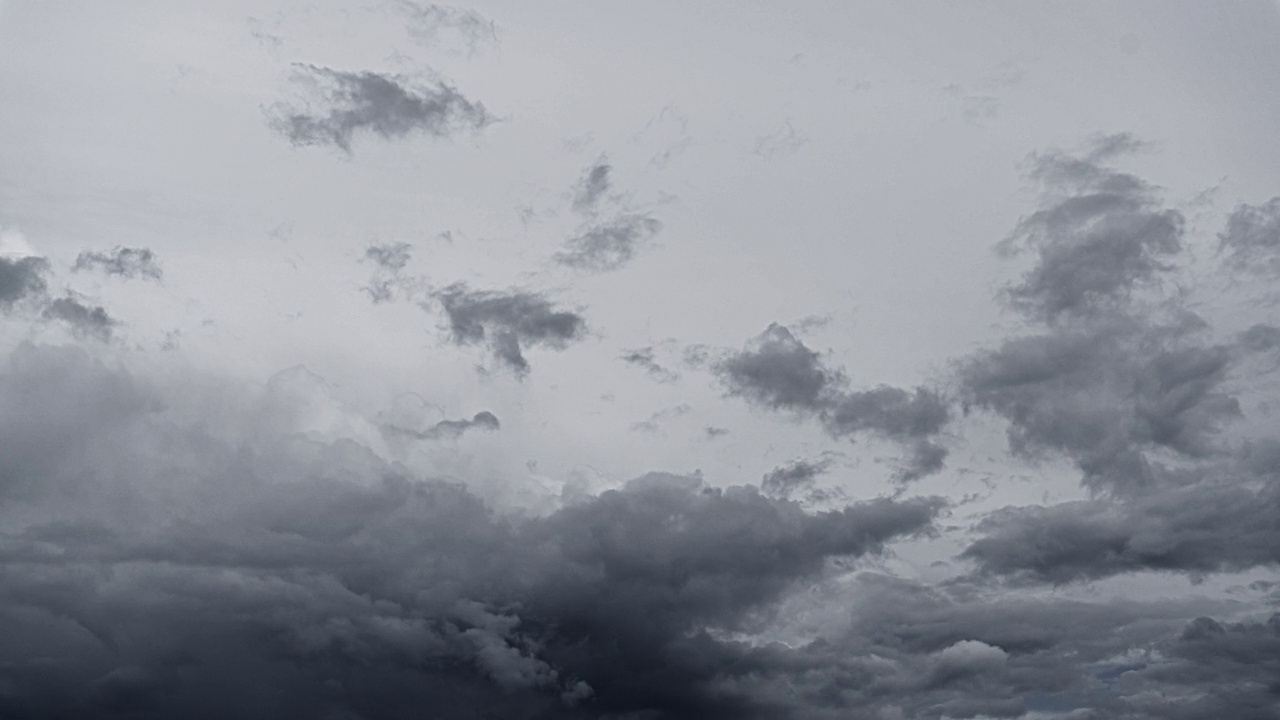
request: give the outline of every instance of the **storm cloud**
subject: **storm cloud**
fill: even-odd
[[[712,489],[699,478],[653,473],[538,518],[507,517],[492,510],[462,485],[407,476],[349,440],[298,440],[290,416],[270,409],[294,396],[288,381],[267,385],[272,402],[250,402],[236,424],[211,426],[205,401],[170,403],[168,393],[183,388],[212,401],[193,377],[170,389],[98,362],[81,350],[29,347],[12,356],[0,375],[0,398],[22,392],[36,412],[0,417],[14,448],[1,463],[4,532],[0,539],[0,625],[5,631],[2,707],[15,717],[208,717],[415,716],[427,700],[441,717],[468,717],[476,707],[508,717],[584,717],[632,713],[679,719],[729,713],[764,716],[769,710],[726,688],[753,667],[789,672],[785,652],[760,653],[717,634],[747,628],[755,612],[778,602],[797,582],[821,576],[828,559],[880,552],[890,541],[930,531],[940,499],[872,500],[817,514],[760,494],[753,486]]]

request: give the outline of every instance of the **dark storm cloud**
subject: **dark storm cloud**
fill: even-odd
[[[1229,216],[1225,230],[1219,236],[1221,250],[1225,254],[1227,262],[1236,270],[1273,273],[1280,269],[1280,197],[1276,197],[1261,205],[1242,204]]]
[[[539,518],[499,516],[461,485],[410,478],[351,440],[303,439],[276,403],[290,401],[279,383],[229,404],[226,387],[209,388],[210,405],[190,401],[204,393],[197,379],[165,390],[140,377],[97,363],[82,351],[26,346],[0,368],[0,397],[21,397],[26,404],[0,403],[0,446],[0,495],[0,710],[15,718],[129,717],[204,718],[419,717],[424,706],[439,718],[774,717],[777,709],[731,687],[760,673],[791,674],[796,653],[779,647],[761,651],[722,635],[745,629],[798,584],[820,576],[829,560],[878,552],[890,541],[927,532],[942,503],[935,499],[875,500],[817,514],[751,488],[712,489],[698,479],[654,473]]]
[[[673,382],[679,379],[679,374],[660,365],[655,358],[655,350],[651,347],[645,347],[625,351],[621,358],[625,363],[644,369],[647,375],[658,382],[664,383]]]
[[[456,438],[468,431],[473,429],[496,430],[500,428],[500,423],[497,417],[488,411],[481,411],[469,419],[440,421],[426,430],[417,430],[394,425],[384,425],[383,429],[387,432],[399,435],[403,435],[423,440],[431,440],[445,438]]]
[[[1196,601],[1101,602],[975,594],[972,587],[927,587],[918,583],[866,573],[858,578],[851,595],[841,596],[852,617],[847,629],[755,668],[750,680],[736,686],[763,707],[772,704],[783,717],[790,708],[805,707],[798,717],[928,718],[1021,717],[1039,710],[1035,717],[1154,720],[1224,717],[1270,718],[1280,704],[1273,685],[1275,621],[1227,624],[1207,618],[1196,620]]]
[[[522,351],[529,346],[540,346],[559,350],[580,339],[586,333],[586,323],[582,316],[570,311],[558,309],[543,295],[524,291],[490,291],[472,290],[464,284],[454,284],[432,294],[446,312],[453,342],[460,345],[483,343],[488,345],[496,360],[522,375],[530,369]]]
[[[133,248],[118,246],[109,251],[83,251],[77,257],[72,267],[72,271],[98,270],[108,275],[155,280],[162,279],[162,271],[152,251],[146,248]]]
[[[748,342],[744,350],[723,355],[711,367],[730,392],[762,407],[818,419],[832,437],[844,437],[867,432],[902,443],[909,452],[899,475],[899,479],[912,480],[940,470],[947,453],[934,439],[950,419],[950,405],[938,392],[923,387],[910,391],[883,385],[869,390],[850,390],[844,371],[827,367],[819,354],[806,346],[784,327],[774,322],[758,337]]]
[[[632,260],[638,249],[654,237],[662,228],[662,222],[646,214],[624,214],[605,222],[591,226],[578,235],[566,241],[564,248],[553,257],[557,263],[583,271],[602,272],[617,270]]]
[[[1007,254],[1034,253],[1036,263],[1020,283],[1007,290],[1010,304],[1028,314],[1048,321],[1104,313],[1127,300],[1136,289],[1152,284],[1168,266],[1168,259],[1182,250],[1184,219],[1178,211],[1161,207],[1153,187],[1134,176],[1116,171],[1101,163],[1134,147],[1134,141],[1127,136],[1112,136],[1098,140],[1091,152],[1077,157],[1054,151],[1033,157],[1031,176],[1046,185],[1046,202],[1040,210],[1021,220],[1012,235],[1000,246]]]
[[[105,341],[110,340],[113,326],[117,324],[102,306],[88,306],[69,296],[51,300],[43,310],[44,316],[65,322],[77,333]]]
[[[587,169],[576,187],[571,209],[581,214],[594,214],[601,198],[610,188],[610,174],[612,167],[603,159]]]
[[[0,258],[0,305],[7,309],[12,307],[15,303],[32,296],[40,296],[46,291],[47,285],[44,276],[49,266],[47,260],[37,257],[26,257],[16,259]]]
[[[350,153],[352,139],[359,132],[371,133],[386,139],[398,139],[416,132],[443,138],[463,129],[481,130],[495,120],[482,104],[468,99],[451,86],[439,81],[414,88],[403,79],[371,72],[347,72],[309,65],[298,65],[296,82],[312,92],[313,96],[301,104],[278,103],[271,111],[270,125],[297,146],[332,145]]]

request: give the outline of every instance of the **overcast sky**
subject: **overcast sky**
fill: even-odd
[[[1280,4],[1273,2],[717,2],[429,4],[415,0],[0,1],[0,549],[0,718],[479,718],[1259,719],[1280,717],[1280,374]]]

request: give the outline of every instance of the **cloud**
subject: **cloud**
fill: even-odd
[[[1280,197],[1276,197],[1261,205],[1240,204],[1228,218],[1226,228],[1219,235],[1220,249],[1226,256],[1226,262],[1234,269],[1240,271],[1273,273],[1280,269]]]
[[[612,167],[608,162],[602,159],[592,166],[588,168],[576,187],[572,204],[572,209],[579,214],[594,214],[597,210],[598,204],[601,198],[610,188],[610,174]]]
[[[98,362],[83,350],[27,345],[0,366],[0,398],[24,398],[0,406],[0,618],[1,708],[17,717],[110,717],[112,713],[158,717],[410,717],[428,703],[437,717],[459,718],[488,713],[504,717],[763,717],[773,709],[725,687],[756,672],[791,674],[793,653],[778,649],[763,653],[722,635],[745,628],[798,585],[822,576],[829,560],[880,552],[890,542],[929,531],[942,501],[877,499],[817,514],[749,488],[711,489],[697,477],[651,474],[539,517],[498,514],[462,485],[412,476],[354,437],[300,431],[309,415],[291,383],[243,388],[195,376],[168,380]]]
[[[632,430],[647,432],[657,432],[665,421],[683,416],[692,411],[692,407],[687,404],[680,405],[663,409],[655,412],[646,420],[634,423],[630,426]]]
[[[73,272],[79,271],[98,270],[108,275],[120,276],[126,278],[139,278],[159,281],[162,277],[162,270],[156,261],[154,253],[149,249],[118,246],[106,252],[85,250],[78,255],[72,267]]]
[[[763,476],[760,486],[762,491],[767,495],[784,498],[789,498],[797,491],[810,488],[817,477],[827,472],[833,463],[829,458],[813,462],[797,460],[775,468]]]
[[[440,137],[446,137],[462,129],[480,130],[495,121],[482,104],[469,100],[452,87],[440,81],[414,88],[404,79],[368,71],[350,72],[309,65],[297,65],[294,82],[309,92],[310,99],[297,103],[278,103],[269,112],[270,126],[297,146],[331,145],[350,153],[352,139],[358,132],[370,133],[386,139],[398,139],[417,133]]]
[[[523,354],[524,349],[531,346],[540,346],[559,350],[580,339],[586,333],[586,321],[576,313],[555,308],[548,299],[540,294],[522,291],[490,291],[472,290],[464,284],[455,284],[433,293],[433,298],[439,302],[447,315],[452,342],[459,345],[483,343],[488,345],[495,359],[520,374],[528,373],[529,365]]]
[[[394,434],[407,436],[422,440],[431,440],[445,438],[456,438],[473,429],[496,430],[500,428],[500,423],[497,417],[488,411],[481,411],[470,419],[454,420],[445,420],[438,422],[426,430],[417,430],[390,424],[383,424],[384,431]]]
[[[1032,156],[1031,177],[1046,186],[1044,207],[1021,221],[1000,247],[1005,254],[1034,253],[1035,267],[1006,293],[1011,306],[1029,315],[1047,321],[1102,313],[1127,300],[1136,289],[1153,284],[1169,266],[1167,260],[1183,249],[1184,218],[1179,211],[1160,207],[1154,188],[1135,176],[1113,170],[1102,162],[1137,147],[1136,141],[1125,134],[1098,139],[1088,153],[1078,157],[1055,151]]]
[[[1191,476],[1156,468],[1151,489],[1118,503],[1104,498],[1055,505],[1008,508],[984,518],[977,528],[983,535],[965,550],[962,556],[975,561],[981,573],[1005,576],[1022,581],[1063,583],[1142,571],[1171,571],[1198,574],[1238,570],[1280,564],[1280,527],[1274,519],[1280,511],[1280,444],[1271,441],[1250,446],[1239,457],[1221,460]]]
[[[910,391],[883,385],[869,390],[850,390],[843,370],[826,367],[818,353],[808,348],[785,327],[773,322],[761,335],[747,343],[743,350],[726,354],[713,363],[712,370],[732,395],[739,396],[760,407],[817,419],[832,437],[844,437],[867,432],[904,444],[908,451],[906,460],[897,477],[902,480],[913,480],[941,469],[947,453],[934,439],[951,418],[948,400],[935,390],[920,388]]]
[[[68,296],[51,300],[43,310],[45,317],[57,319],[66,323],[77,333],[104,341],[110,341],[113,327],[117,324],[101,306],[86,306],[73,297]]]
[[[375,304],[391,301],[399,291],[411,290],[413,283],[403,276],[403,271],[412,258],[412,248],[410,244],[401,242],[372,245],[367,248],[363,259],[375,265],[374,275],[363,289]]]
[[[661,383],[673,382],[679,379],[679,374],[660,365],[655,358],[655,350],[651,347],[645,347],[625,351],[621,358],[625,363],[644,369],[648,376]]]
[[[438,48],[448,36],[454,36],[464,44],[469,54],[474,54],[484,45],[497,46],[497,31],[494,22],[473,9],[428,3],[421,3],[410,0],[399,0],[397,6],[409,19],[407,29],[411,37],[424,46]]]
[[[20,258],[10,258],[0,257],[0,305],[9,310],[15,304],[29,297],[43,295],[47,288],[44,276],[48,269],[48,262],[44,258],[29,256]]]
[[[557,263],[580,270],[594,272],[606,272],[619,269],[631,261],[639,247],[653,238],[662,228],[662,222],[647,215],[631,213],[621,215],[608,221],[591,226],[580,234],[566,241],[564,248],[553,257]]]

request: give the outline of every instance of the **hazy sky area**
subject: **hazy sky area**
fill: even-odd
[[[505,2],[162,0],[0,1],[0,720],[782,719],[1274,720],[1280,713],[1280,2]]]

